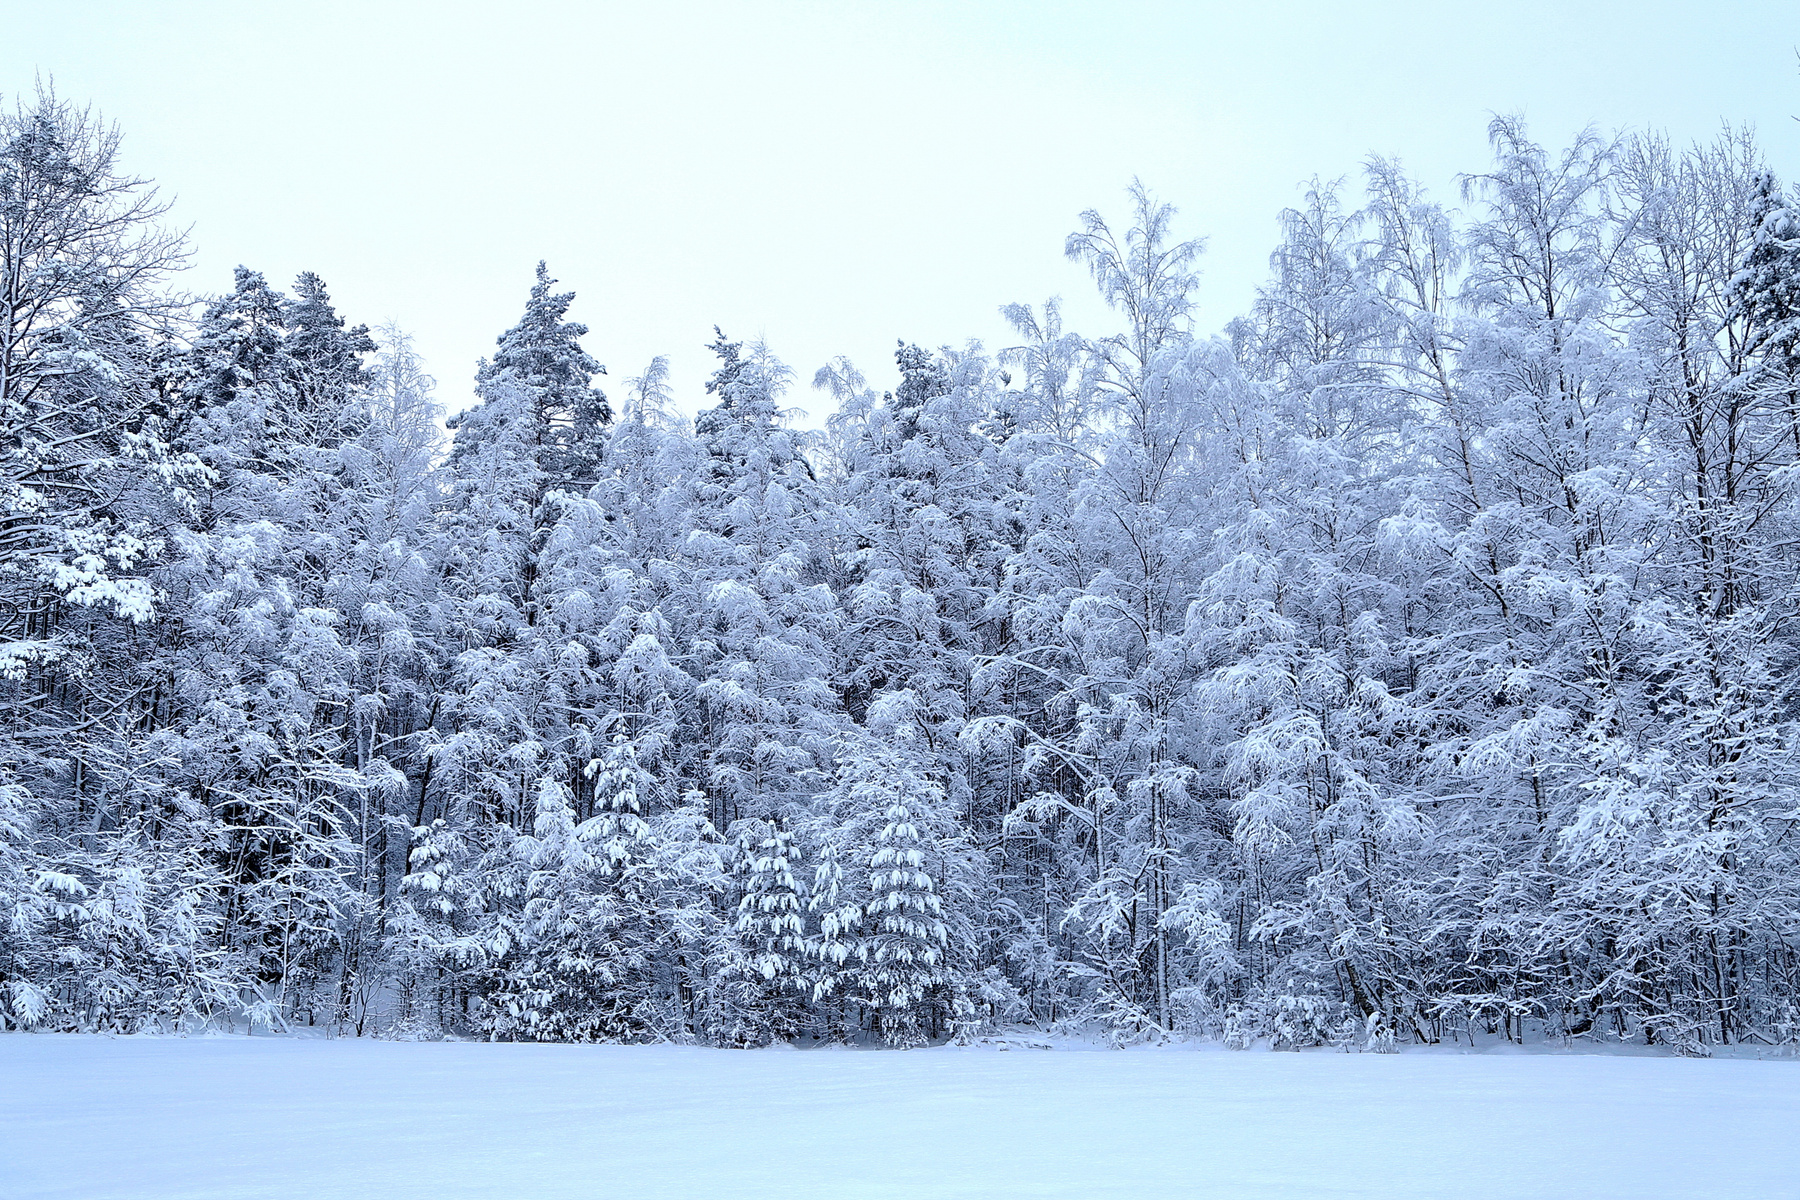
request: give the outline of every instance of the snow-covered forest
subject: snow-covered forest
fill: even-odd
[[[151,185],[122,171],[114,128],[47,93],[0,116],[0,911],[0,1027],[78,1030],[319,1025],[361,1035],[764,1044],[801,1037],[913,1044],[1019,1025],[1116,1037],[1382,1048],[1479,1034],[1707,1047],[1800,1041],[1800,211],[1743,132],[1689,148],[1645,132],[1546,146],[1504,117],[1456,197],[1431,197],[1394,162],[1371,157],[1361,179],[1315,182],[1289,213],[1254,309],[1217,333],[1192,327],[1203,246],[1149,190],[1075,218],[1067,243],[1117,317],[1112,329],[1065,329],[1057,301],[1008,306],[1013,345],[896,346],[900,386],[884,394],[846,360],[796,373],[769,347],[715,331],[705,396],[676,398],[663,360],[601,377],[607,331],[576,324],[551,272],[521,263],[522,314],[478,368],[473,402],[431,378],[403,332],[340,317],[319,277],[275,281],[242,267],[229,291],[198,301],[175,290],[185,251]],[[785,415],[811,385],[836,411],[816,430]]]

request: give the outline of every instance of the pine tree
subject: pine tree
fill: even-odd
[[[1800,454],[1800,211],[1781,192],[1772,174],[1765,170],[1752,179],[1747,222],[1753,239],[1727,289],[1733,317],[1743,322],[1747,330],[1742,351],[1751,364],[1751,385],[1773,394],[1787,414],[1787,422],[1796,454]]]
[[[807,896],[798,879],[803,857],[793,835],[781,821],[742,821],[737,832],[733,876],[737,897],[735,919],[719,972],[719,994],[716,1002],[721,1008],[722,1037],[728,1044],[755,1045],[794,1039],[809,1021],[804,1002],[810,998],[811,946],[805,927]]]
[[[563,319],[574,294],[551,294],[552,281],[541,263],[524,315],[477,373],[478,404],[452,421],[456,433],[448,466],[450,501],[440,521],[445,590],[462,645],[453,651],[460,695],[449,758],[480,818],[524,824],[534,802],[536,781],[545,771],[539,726],[540,673],[555,650],[537,633],[542,612],[554,599],[539,587],[542,555],[568,487],[582,484],[601,451],[598,423],[609,417],[603,397],[589,385],[599,368],[576,341],[587,328]],[[569,746],[556,746],[552,773],[569,771]]]
[[[868,1017],[877,1033],[890,1044],[909,1045],[948,1033],[968,1015],[973,946],[966,905],[972,897],[974,873],[941,789],[922,777],[909,758],[911,735],[896,729],[898,744],[861,733],[847,741],[827,808],[832,823],[831,852],[821,860],[812,901],[820,912],[818,998],[838,997]]]
[[[692,655],[683,665],[697,683],[705,775],[701,783],[713,801],[712,824],[725,829],[743,817],[770,817],[821,788],[830,758],[829,741],[838,726],[837,699],[831,689],[832,645],[840,620],[838,602],[820,570],[825,540],[815,521],[816,479],[800,454],[797,437],[779,424],[778,400],[792,373],[763,346],[752,346],[747,355],[720,335],[713,345],[721,361],[707,387],[722,400],[696,420],[696,434],[706,453],[695,469],[686,512],[693,525],[680,560],[691,589]]]

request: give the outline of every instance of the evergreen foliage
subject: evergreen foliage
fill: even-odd
[[[1800,566],[1800,217],[1746,134],[1681,151],[1650,134],[1541,147],[1515,117],[1494,120],[1490,167],[1466,178],[1466,218],[1439,206],[1390,161],[1370,160],[1362,189],[1315,179],[1288,213],[1254,308],[1215,337],[1194,328],[1201,242],[1176,236],[1176,212],[1134,183],[1123,230],[1091,210],[1066,242],[1118,319],[1100,338],[1065,329],[1060,302],[1005,308],[1018,346],[898,347],[891,394],[839,359],[814,378],[838,408],[820,431],[794,429],[782,410],[793,374],[765,345],[716,337],[702,411],[687,423],[660,358],[627,384],[616,412],[544,265],[443,443],[432,383],[402,331],[349,324],[313,273],[283,291],[242,266],[227,292],[190,306],[161,290],[183,253],[147,185],[118,171],[116,132],[48,93],[0,116],[0,908],[0,1026],[112,1030],[313,1024],[364,1034],[764,1044],[807,1037],[917,1044],[1020,1021],[1138,1041],[1204,1035],[1234,1044],[1391,1046],[1466,1036],[1629,1038],[1690,1051],[1800,1037],[1800,865],[1795,852]]]

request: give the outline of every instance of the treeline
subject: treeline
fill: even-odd
[[[1170,210],[1136,187],[1126,229],[1086,212],[1067,243],[1121,319],[1104,338],[1064,330],[1056,302],[1007,308],[1019,346],[898,350],[899,389],[881,396],[841,359],[813,380],[837,406],[822,432],[783,422],[792,373],[765,348],[718,337],[699,417],[678,418],[660,358],[610,398],[545,268],[445,437],[431,382],[401,332],[348,326],[312,274],[283,293],[253,270],[201,305],[165,290],[183,254],[147,184],[119,173],[115,131],[45,95],[0,119],[0,1026],[65,1029],[324,1024],[361,1034],[763,1043],[800,1036],[916,1042],[1012,1024],[1287,1045],[1432,1041],[1473,1031],[1707,1045],[1800,1040],[1800,775],[1795,758],[1800,586],[1800,216],[1744,134],[1683,150],[1648,134],[1541,148],[1513,118],[1492,124],[1493,162],[1465,180],[1462,212],[1435,203],[1391,161],[1370,159],[1360,189],[1318,181],[1291,212],[1253,312],[1210,338],[1190,330],[1199,242],[1177,240]]]

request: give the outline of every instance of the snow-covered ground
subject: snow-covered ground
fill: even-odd
[[[137,1198],[587,1198],[1116,1197],[1344,1198],[1738,1198],[1800,1197],[1800,1061],[1736,1061],[1555,1054],[931,1051],[765,1051],[227,1038],[118,1038],[0,1035],[0,1195],[8,1200]]]

